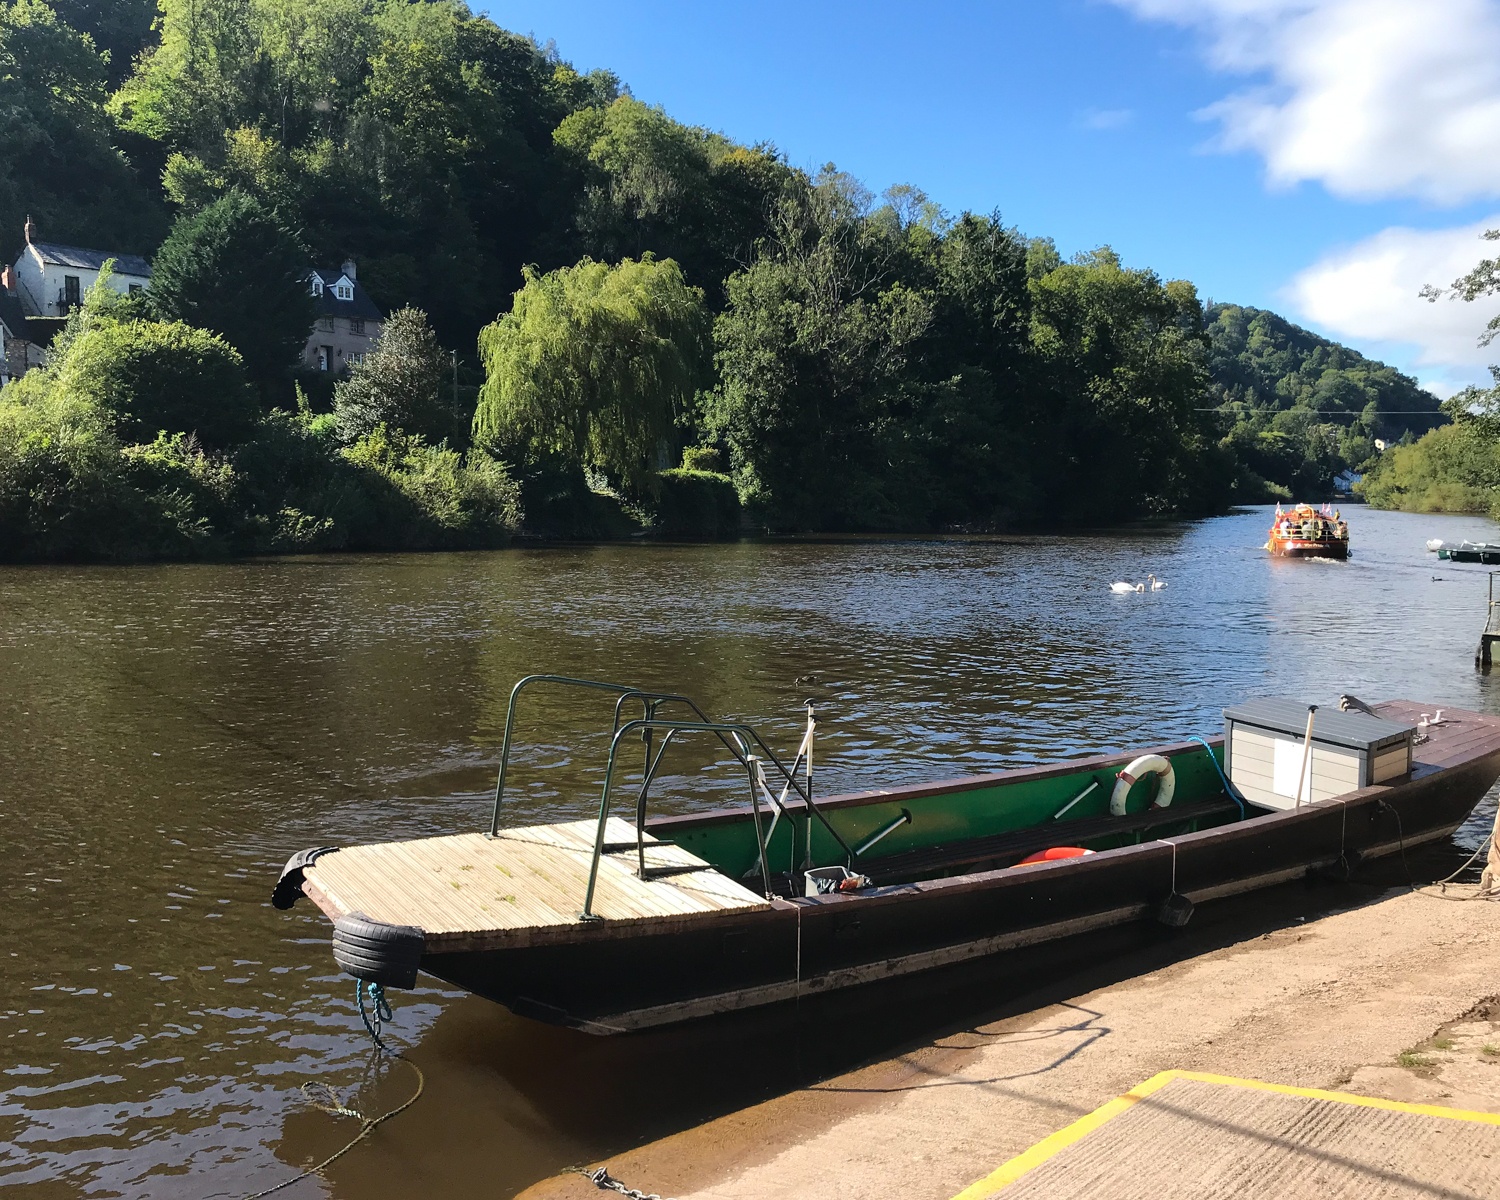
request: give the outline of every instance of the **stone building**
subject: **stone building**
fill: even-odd
[[[340,373],[365,356],[382,333],[384,316],[358,282],[356,264],[349,259],[336,271],[314,270],[308,278],[318,317],[303,354],[304,365],[313,370]]]

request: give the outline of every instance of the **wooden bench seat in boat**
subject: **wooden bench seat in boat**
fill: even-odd
[[[1209,801],[1149,809],[1140,813],[1050,822],[1042,826],[942,844],[857,862],[856,866],[880,884],[900,882],[992,862],[999,866],[1009,866],[1032,854],[1057,846],[1086,846],[1090,841],[1123,834],[1141,835],[1151,830],[1212,820],[1240,813],[1239,805],[1226,795]]]

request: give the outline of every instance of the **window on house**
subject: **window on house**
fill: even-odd
[[[365,320],[361,318],[350,318],[350,334],[357,336],[365,336]]]
[[[344,301],[352,300],[353,296],[353,286],[344,280],[340,280],[335,289],[337,298]]]
[[[128,294],[133,296],[142,292],[143,288],[141,284],[130,284],[128,287]]]
[[[324,291],[324,284],[321,278],[314,274],[311,280],[311,293],[314,297],[318,297],[322,295]]]
[[[81,303],[81,294],[80,277],[68,275],[64,277],[64,304],[69,309],[78,307]]]
[[[317,327],[319,331],[328,332],[332,332],[334,327],[333,322],[333,318],[329,316],[317,318]]]

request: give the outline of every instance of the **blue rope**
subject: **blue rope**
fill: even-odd
[[[361,1017],[367,1031],[378,1048],[382,1051],[397,1057],[402,1057],[385,1045],[380,1036],[380,1029],[383,1023],[392,1019],[393,1014],[381,984],[372,981],[362,986],[360,981],[356,980],[356,1000]],[[365,1007],[365,1000],[367,993],[374,1011],[373,1022]]]
[[[1194,737],[1190,740],[1200,742],[1208,752],[1209,758],[1224,785],[1227,794],[1239,807],[1241,820],[1245,819],[1246,813],[1242,797],[1238,793],[1225,774],[1209,743],[1201,737]]]

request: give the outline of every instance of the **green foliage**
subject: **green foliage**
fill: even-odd
[[[448,354],[441,348],[422,311],[408,306],[389,315],[374,349],[351,368],[349,379],[338,382],[334,395],[334,410],[340,438],[349,443],[374,432],[380,425],[439,442],[465,433],[463,415],[455,411],[447,385],[452,376]]]
[[[103,110],[108,67],[90,38],[63,23],[53,8],[37,0],[0,3],[0,147],[6,166],[0,174],[0,227],[8,247],[14,243],[28,214],[35,218],[43,240],[109,246],[125,251],[146,253],[160,237],[165,223],[160,203],[111,141],[112,127]]]
[[[1031,281],[1032,341],[1052,397],[1047,416],[1069,462],[1088,465],[1089,493],[1051,488],[1050,505],[1070,513],[1073,519],[1117,519],[1132,513],[1161,513],[1199,508],[1195,452],[1201,453],[1194,407],[1206,387],[1201,307],[1192,285],[1179,281],[1164,284],[1152,271],[1124,268],[1115,254],[1106,247]]]
[[[635,100],[607,70],[586,74],[454,0],[159,0],[119,0],[0,0],[0,230],[35,214],[46,240],[156,254],[151,309],[97,287],[54,342],[54,364],[0,395],[9,456],[0,477],[0,543],[10,555],[94,557],[494,544],[513,528],[523,505],[532,529],[561,535],[618,536],[632,513],[654,511],[658,528],[701,537],[738,527],[722,471],[760,523],[779,530],[990,528],[1215,511],[1234,501],[1326,492],[1335,473],[1373,459],[1375,438],[1407,442],[1442,422],[1413,380],[1258,310],[1200,305],[1191,285],[1124,266],[1107,248],[1065,263],[1051,240],[1005,227],[996,215],[949,214],[907,183],[876,197],[830,165],[810,178],[768,145],[744,146]],[[1494,488],[1486,445],[1500,442],[1500,401],[1475,392],[1449,410],[1466,432],[1421,441],[1372,470],[1374,492],[1393,503],[1475,505]],[[314,314],[306,272],[353,255],[369,294],[391,315],[383,341],[346,382],[295,377]],[[1496,291],[1497,261],[1483,263],[1446,293],[1473,299]],[[453,381],[446,347],[463,351],[480,333],[484,372]]]
[[[684,448],[682,455],[682,470],[723,474],[724,456],[718,448],[710,446],[689,446]]]
[[[137,56],[149,45],[157,6],[154,0],[49,0],[49,4],[61,20],[73,29],[89,37],[102,57],[106,57],[108,82],[115,87],[132,71]]]
[[[123,450],[105,415],[89,403],[47,386],[11,384],[0,393],[0,560],[107,560],[198,555],[215,551],[216,539],[210,521],[211,507],[199,504],[224,483],[220,470],[184,440]]]
[[[717,296],[723,281],[766,231],[766,218],[774,200],[792,183],[793,173],[769,149],[739,147],[720,134],[676,123],[661,110],[624,95],[607,106],[584,108],[563,119],[553,137],[583,182],[576,221],[583,245],[608,260],[654,253],[678,260],[687,279]]]
[[[360,540],[384,548],[468,547],[503,544],[520,522],[519,490],[503,466],[478,450],[467,455],[380,427],[342,452],[342,457],[360,471],[379,510]]]
[[[1357,470],[1375,454],[1375,438],[1393,441],[1408,434],[1420,434],[1444,422],[1434,397],[1406,375],[1298,327],[1267,311],[1217,304],[1208,310],[1210,388],[1208,402],[1220,408],[1227,446],[1233,447],[1262,478],[1299,497],[1312,498],[1329,494],[1334,476],[1345,469]]]
[[[559,453],[618,482],[629,494],[650,491],[655,463],[703,378],[707,324],[700,290],[687,286],[677,263],[648,256],[639,261],[627,259],[615,267],[589,260],[543,275],[528,269],[511,311],[480,334],[480,349],[487,374],[474,420],[477,437],[501,444],[524,446],[532,454]]]
[[[739,530],[740,503],[732,481],[726,474],[684,468],[661,471],[659,478],[660,488],[654,511],[656,532],[674,537],[719,538],[734,536]]]
[[[909,354],[930,325],[933,307],[926,293],[887,278],[901,245],[885,228],[865,220],[869,199],[841,177],[830,176],[782,202],[774,220],[773,237],[754,263],[728,280],[729,305],[714,329],[721,383],[706,404],[705,421],[712,435],[728,445],[741,497],[773,528],[856,528],[906,523],[901,493],[908,476],[895,464],[905,457],[902,411],[912,403],[914,391],[906,371]]]
[[[180,218],[156,256],[149,290],[152,304],[160,315],[218,333],[240,353],[252,378],[264,386],[283,379],[298,360],[314,323],[314,306],[307,281],[308,261],[305,252],[272,214],[254,197],[233,191],[195,215]]]
[[[1412,444],[1390,447],[1376,462],[1363,479],[1362,492],[1372,506],[1420,512],[1487,512],[1500,507],[1500,442],[1483,436],[1478,428],[1469,424],[1455,424],[1434,429]]]
[[[254,427],[259,409],[246,383],[240,355],[221,338],[179,322],[120,321],[106,317],[93,322],[71,342],[55,369],[55,388],[112,416],[118,433],[127,443],[153,439],[159,432],[191,434],[208,447],[231,447],[247,439]]]

